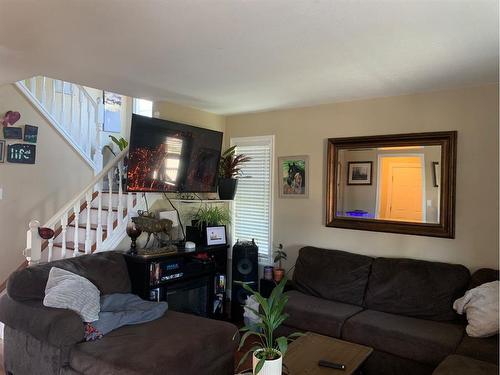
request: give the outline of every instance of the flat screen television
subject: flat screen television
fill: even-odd
[[[216,192],[217,176],[222,144],[223,133],[175,122],[133,114],[131,128],[127,178],[127,191],[132,192]]]

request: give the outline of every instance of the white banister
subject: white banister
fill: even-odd
[[[101,251],[103,233],[102,222],[102,196],[103,186],[103,182],[102,180],[98,182],[98,197],[97,195],[98,203],[97,223],[96,238],[96,251]]]
[[[41,259],[42,243],[42,239],[39,234],[38,229],[40,226],[40,222],[37,220],[32,220],[29,224],[29,229],[27,232],[27,246],[23,253],[27,260],[29,265],[39,263]]]
[[[67,230],[68,218],[68,214],[67,212],[62,216],[61,221],[61,235],[62,239],[61,254],[61,258],[66,258],[67,256],[67,243],[66,245],[67,239]]]
[[[73,256],[77,256],[78,255],[79,245],[79,225],[80,205],[80,199],[78,199],[78,201],[74,203],[73,207],[74,215],[74,228],[73,249]]]
[[[89,190],[86,195],[86,202],[87,214],[86,218],[85,239],[85,253],[90,255],[91,251],[91,215],[90,213],[91,211],[92,191]]]
[[[115,166],[113,164],[113,166],[108,172],[108,198],[107,219],[107,235],[111,234],[113,230],[113,223],[112,216],[113,218],[112,212],[113,214],[112,207],[112,186],[114,170]]]
[[[118,163],[118,209],[117,216],[119,220],[123,220],[123,188],[122,184],[123,174],[123,162],[121,159]]]
[[[49,262],[53,260],[53,251],[54,239],[52,236],[48,241],[48,260]],[[53,230],[55,230],[55,225],[51,225],[50,228]]]

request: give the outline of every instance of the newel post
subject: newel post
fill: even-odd
[[[38,230],[40,226],[40,222],[37,220],[32,220],[29,224],[29,229],[27,232],[27,246],[23,253],[27,260],[29,265],[31,265],[39,263],[41,259],[41,255],[42,239],[39,234]]]
[[[102,98],[98,97],[96,100],[97,104],[95,110],[95,140],[93,160],[96,168],[95,172],[96,176],[103,168],[103,157],[101,143],[102,143],[101,139],[101,135],[103,130],[104,116],[104,106],[102,102]]]

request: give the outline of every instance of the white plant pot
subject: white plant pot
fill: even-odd
[[[259,371],[258,375],[282,375],[282,357],[281,353],[277,350],[274,351],[279,354],[279,358],[272,360],[266,360],[264,365],[260,371]],[[256,375],[255,369],[259,360],[256,356],[256,353],[263,351],[261,348],[253,353],[253,374]]]

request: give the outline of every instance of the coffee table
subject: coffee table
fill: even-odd
[[[354,373],[373,352],[372,348],[317,334],[308,331],[305,335],[300,337],[290,344],[284,359],[284,362],[289,371],[289,375],[350,375]],[[339,370],[317,366],[320,359],[345,365],[345,370]]]

